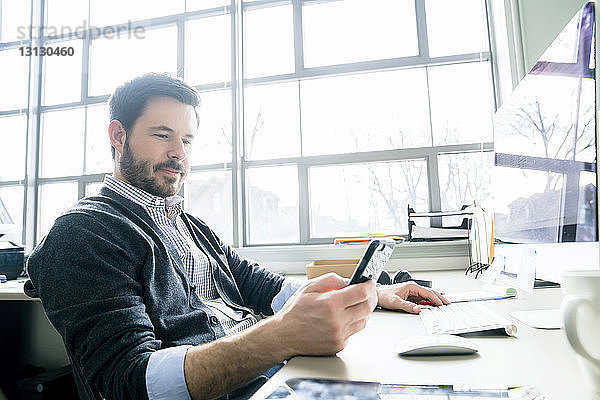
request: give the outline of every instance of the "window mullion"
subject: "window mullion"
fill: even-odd
[[[2,22],[2,16],[3,4],[3,0],[0,0],[0,26]],[[2,34],[2,30],[0,28],[0,43],[3,42]]]
[[[89,87],[89,66],[90,44],[91,44],[90,35],[86,34],[83,39],[82,44],[82,68],[81,91],[81,101],[86,104],[88,99],[89,93],[88,94]]]
[[[441,201],[440,184],[438,164],[438,156],[437,152],[431,152],[427,158],[427,172],[428,180],[429,202],[430,211],[441,211]],[[437,227],[441,227],[442,225],[441,217],[431,217],[431,226]]]
[[[497,58],[495,57],[496,49],[493,21],[492,22],[490,5],[487,0],[480,0],[482,1],[486,19],[487,33],[488,42],[491,78],[494,104],[494,111],[497,111],[498,107],[501,102],[499,90],[499,79],[497,71],[498,66],[497,63]]]
[[[424,0],[415,0],[415,13],[416,17],[417,37],[418,42],[419,54],[421,57],[428,58],[429,54],[428,40],[426,15],[425,2]]]
[[[177,76],[185,80],[184,58],[185,40],[185,28],[186,22],[184,17],[180,17],[176,23],[177,29]]]
[[[302,5],[300,0],[292,0],[293,10],[293,21],[294,43],[295,72],[297,75],[303,71],[304,67],[303,40],[302,12]]]
[[[429,121],[430,136],[431,142],[431,146],[434,146],[434,139],[432,111],[431,104],[431,94],[429,76],[429,67],[425,67],[426,88],[427,92],[427,102]]]
[[[81,171],[83,171],[83,176],[88,172],[87,169],[88,145],[87,147],[88,139],[88,106],[85,106],[83,110],[84,117],[83,136],[83,148],[82,167]],[[84,197],[80,192],[79,198]]]
[[[310,204],[309,197],[308,166],[303,163],[298,163],[298,174],[299,188],[298,192],[299,196],[299,212],[300,244],[306,244],[310,238],[310,213],[309,206]]]
[[[245,178],[243,156],[243,144],[244,140],[243,121],[243,14],[242,0],[231,0],[231,51],[232,85],[231,90],[232,96],[232,167],[231,171],[232,177],[232,199],[233,247],[244,247],[247,242],[246,228],[247,220],[245,205]]]
[[[83,176],[78,179],[78,198],[81,199],[81,198],[85,197],[85,195],[86,183],[84,178]]]
[[[25,232],[25,243],[27,251],[31,251],[37,242],[39,213],[38,206],[38,197],[39,191],[38,182],[39,176],[41,137],[41,113],[40,109],[41,103],[43,57],[32,57],[30,65],[30,88],[28,110],[28,127],[26,155],[27,167],[25,179],[23,231]],[[31,9],[33,26],[37,26],[39,31],[30,33],[37,38],[31,40],[31,46],[43,46],[44,42],[41,36],[41,28],[45,19],[45,0],[33,0]]]

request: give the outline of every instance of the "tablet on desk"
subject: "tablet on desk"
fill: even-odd
[[[381,384],[377,382],[368,382],[332,379],[300,378],[294,378],[286,381],[285,385],[281,385],[268,395],[265,399],[286,399],[311,400],[334,399],[357,400],[389,399],[408,400],[455,400],[467,398],[482,400],[488,399],[507,398],[522,400],[527,400],[539,398],[540,394],[534,387],[508,387],[488,385],[481,387],[466,384],[454,385],[419,385],[397,384]]]

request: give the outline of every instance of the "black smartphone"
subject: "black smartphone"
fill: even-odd
[[[378,239],[370,241],[353,274],[349,285],[365,282],[370,279],[377,281],[380,275],[392,254],[395,244],[394,240]]]

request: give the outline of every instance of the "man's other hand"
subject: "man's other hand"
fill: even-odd
[[[283,339],[295,355],[332,355],[342,350],[345,346],[350,336],[364,328],[371,313],[377,304],[377,292],[373,281],[348,286],[348,280],[335,274],[330,273],[309,281],[299,289],[276,316],[281,322]]]
[[[405,282],[392,285],[381,285],[377,287],[378,305],[383,308],[391,310],[402,310],[411,313],[416,314],[420,313],[421,305],[431,305],[438,306],[451,303],[436,291],[419,285],[413,282]]]

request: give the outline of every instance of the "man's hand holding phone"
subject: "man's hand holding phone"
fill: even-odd
[[[438,306],[451,303],[434,290],[429,289],[412,282],[406,282],[404,283],[389,285],[381,285],[377,287],[378,302],[378,306],[386,309],[395,310],[400,310],[416,314],[420,313],[420,306],[425,305],[431,305]],[[388,261],[391,256],[395,243],[392,241],[376,239],[370,242],[357,266],[350,281],[350,285],[368,280],[377,280]]]
[[[282,310],[270,320],[278,325],[277,339],[286,343],[272,343],[276,346],[281,344],[289,351],[286,358],[296,355],[332,355],[342,350],[351,336],[365,327],[371,313],[377,305],[389,309],[398,309],[413,313],[419,313],[418,304],[428,304],[439,305],[448,303],[439,293],[412,283],[405,283],[377,288],[375,283],[390,257],[394,247],[394,241],[374,240],[367,247],[350,280],[341,277],[332,273],[310,280],[299,289],[286,303]]]
[[[365,327],[371,313],[377,305],[377,295],[375,282],[371,280],[355,285],[348,285],[349,281],[335,274],[330,273],[311,280],[301,287],[284,306],[282,310],[273,317],[279,320],[280,327],[283,331],[279,335],[294,355],[332,355],[342,350],[351,336]]]

